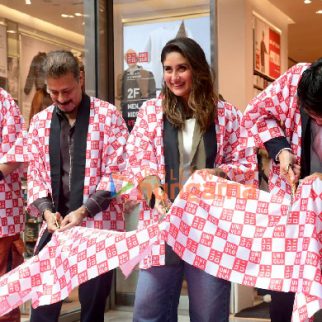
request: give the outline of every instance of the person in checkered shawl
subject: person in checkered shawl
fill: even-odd
[[[321,178],[322,174],[322,57],[312,64],[300,63],[292,67],[282,75],[250,102],[245,111],[242,120],[242,125],[246,130],[249,138],[254,138],[258,147],[266,148],[272,161],[269,182],[269,188],[272,193],[294,193],[299,180],[311,175]],[[271,322],[286,322],[291,320],[294,297],[294,293],[273,292],[270,307]]]
[[[164,83],[160,97],[145,102],[139,111],[137,120],[127,143],[128,158],[132,171],[145,198],[146,202],[140,215],[139,226],[143,227],[161,219],[166,213],[170,204],[177,196],[181,188],[194,170],[208,168],[213,174],[225,177],[232,175],[218,168],[223,165],[232,163],[234,151],[238,144],[240,112],[229,103],[219,100],[214,91],[212,73],[202,48],[191,38],[177,38],[168,42],[163,49],[161,55]],[[212,276],[180,259],[168,245],[161,241],[153,246],[152,251],[142,262],[135,297],[133,321],[139,322],[148,321],[154,322],[177,321],[177,311],[184,276],[188,286],[190,319],[194,322],[214,321],[219,322],[227,322],[229,318],[230,282]]]
[[[117,212],[115,207],[109,207],[110,203],[114,202],[114,182],[111,174],[122,172],[125,167],[125,145],[128,133],[125,123],[115,106],[88,95],[83,91],[84,75],[80,70],[79,62],[71,52],[62,50],[48,53],[44,67],[46,74],[47,89],[51,97],[53,104],[37,114],[32,118],[28,135],[29,162],[28,171],[28,207],[31,213],[44,216],[44,225],[37,244],[36,254],[46,245],[55,231],[63,231],[77,225],[101,229],[124,230],[124,222],[121,210]],[[112,280],[113,270],[86,282],[79,287],[79,298],[81,305],[81,322],[103,322],[106,300],[110,292]],[[62,302],[49,305],[41,306],[31,311],[31,322],[58,321]]]
[[[23,254],[24,246],[20,236],[24,229],[25,222],[23,204],[24,206],[22,191],[21,175],[17,169],[22,163],[13,162],[0,164],[0,248],[0,277],[23,262]],[[14,145],[15,141],[22,132],[24,127],[24,121],[19,109],[11,95],[1,88],[0,89],[0,129],[1,133],[0,154],[2,158],[10,148]],[[13,322],[20,322],[20,311],[18,307],[4,316],[0,317],[0,321]]]

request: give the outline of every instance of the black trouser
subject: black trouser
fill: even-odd
[[[113,271],[108,272],[86,282],[86,283],[79,285],[79,299],[81,306],[81,322],[104,322],[104,316],[106,300],[110,293],[112,283]],[[54,322],[58,321],[59,316],[62,304],[62,301],[54,304],[41,306],[35,309],[31,309],[31,315],[30,322]]]
[[[289,293],[273,291],[270,291],[271,297],[270,310],[270,314],[271,322],[291,322],[295,293]]]

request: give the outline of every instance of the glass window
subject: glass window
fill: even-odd
[[[209,64],[212,58],[211,49],[210,1],[191,0],[163,1],[147,1],[114,0],[114,55],[115,77],[115,104],[120,109],[129,129],[133,128],[139,108],[147,100],[158,96],[161,90],[163,82],[163,73],[160,59],[161,51],[166,42],[176,37],[190,37],[197,41],[205,51]],[[138,271],[137,269],[125,280],[121,272],[117,271],[116,284],[116,305],[133,305]],[[127,230],[137,229],[137,222],[138,208],[129,209],[131,215],[127,217]],[[179,309],[188,309],[187,288],[184,282]]]

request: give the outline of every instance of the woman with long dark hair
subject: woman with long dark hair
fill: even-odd
[[[208,168],[215,174],[234,178],[240,171],[228,171],[226,166],[232,162],[234,152],[238,144],[240,115],[236,108],[228,103],[219,100],[215,92],[212,74],[203,50],[194,40],[187,38],[176,38],[168,42],[163,49],[161,55],[164,82],[161,94],[158,98],[145,102],[139,111],[137,120],[128,141],[127,148],[131,168],[146,201],[139,219],[139,226],[144,226],[160,219],[166,212],[170,204],[175,198],[183,185],[194,170]],[[190,320],[196,322],[227,322],[229,317],[230,283],[226,281],[212,276],[180,259],[168,245],[162,243],[153,246],[152,253],[144,259],[141,265],[135,299],[133,320],[154,322],[177,321],[177,311],[183,278],[187,281],[188,288]],[[222,167],[223,171],[217,167]]]

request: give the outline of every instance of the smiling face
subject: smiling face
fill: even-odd
[[[166,85],[171,92],[175,95],[183,98],[187,102],[192,89],[192,72],[191,67],[188,61],[181,53],[173,51],[174,52],[167,53],[163,62],[163,77]]]
[[[82,93],[83,75],[81,72],[79,79],[74,77],[73,73],[70,72],[66,74],[56,78],[49,77],[47,80],[47,90],[51,97],[54,103],[59,109],[65,113],[69,114],[75,112],[80,103],[82,98]]]

